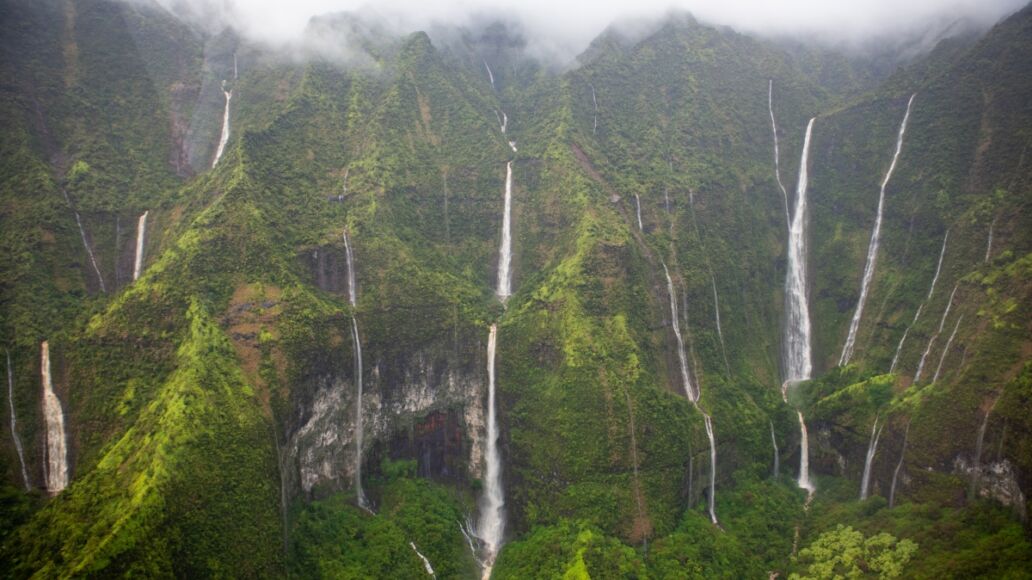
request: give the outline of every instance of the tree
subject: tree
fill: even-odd
[[[804,574],[792,573],[789,580],[799,580],[837,578],[851,579],[868,578],[895,578],[901,576],[907,564],[919,546],[909,539],[900,540],[887,533],[881,533],[865,539],[863,533],[847,526],[839,525],[833,530],[822,534],[808,547],[800,551],[796,564],[805,570]]]

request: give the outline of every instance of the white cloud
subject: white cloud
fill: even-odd
[[[897,35],[931,25],[961,19],[970,20],[983,25],[990,24],[1024,5],[1026,0],[612,0],[215,0],[158,0],[162,5],[188,9],[209,19],[218,15],[250,37],[274,43],[282,43],[299,40],[311,16],[342,11],[361,11],[382,16],[404,32],[430,28],[435,24],[466,24],[473,16],[497,13],[519,19],[532,40],[554,51],[573,55],[581,50],[608,25],[622,19],[658,16],[671,9],[687,10],[706,22],[731,26],[743,32],[814,39],[849,44]]]

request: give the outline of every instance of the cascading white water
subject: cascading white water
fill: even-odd
[[[420,552],[414,543],[410,541],[410,547],[420,559],[422,562],[425,570],[427,574],[433,578],[437,578],[429,560]]]
[[[487,356],[488,360],[488,403],[486,459],[486,471],[484,481],[484,493],[481,499],[480,514],[477,531],[484,545],[483,576],[485,580],[490,578],[491,570],[501,544],[504,528],[504,496],[501,472],[501,460],[498,444],[499,432],[496,413],[496,393],[495,360],[497,341],[497,324],[492,324],[489,332]]]
[[[717,460],[717,456],[714,431],[710,415],[706,413],[702,413],[703,415],[705,428],[709,442],[710,448],[710,491],[708,495],[708,509],[712,524],[718,524],[715,508],[716,472]]]
[[[220,137],[214,158],[212,164],[212,169],[216,166],[221,157],[228,142],[230,134],[230,104],[232,96],[232,91],[225,91],[226,82],[222,81],[222,89],[225,99],[225,103],[223,120]]]
[[[588,83],[591,89],[593,102],[593,135],[597,134],[597,122],[598,106],[595,89],[593,84]]]
[[[467,543],[467,544],[474,559],[478,566],[482,566],[483,564],[479,557],[477,547],[477,541],[473,540],[476,534],[473,530],[473,525],[467,517],[466,523],[461,522],[457,522],[459,529]]]
[[[238,79],[237,53],[234,53],[233,58],[233,60],[234,80]]]
[[[677,306],[677,300],[673,284],[667,266],[663,263],[664,272],[666,277],[671,311],[671,324],[677,341],[679,365],[683,386],[687,396],[703,416],[710,447],[710,489],[708,510],[713,524],[719,523],[715,513],[715,497],[717,456],[714,431],[710,415],[706,413],[699,407],[700,391],[691,381],[689,373],[683,337],[680,328],[680,321]]]
[[[50,363],[49,346],[47,341],[43,341],[41,345],[41,369],[43,388],[43,407],[45,424],[46,478],[46,487],[49,494],[55,495],[67,487],[68,479],[67,449],[63,407],[53,388]]]
[[[487,72],[492,89],[495,89],[495,80],[492,72],[488,64],[485,59],[481,59]]]
[[[94,253],[87,240],[80,215],[74,208],[66,191],[62,191],[67,203],[72,210],[79,230],[81,239],[88,256],[89,260],[96,275],[102,292],[106,294],[106,286],[102,275],[99,269]]]
[[[699,393],[691,382],[683,337],[680,330],[679,319],[676,296],[672,280],[666,265],[663,265],[667,283],[668,292],[670,300],[671,323],[677,343],[680,372],[682,380],[682,385],[689,399],[694,403],[698,401],[699,397]]]
[[[772,79],[770,79],[768,89],[768,106],[774,141],[774,151],[775,173],[778,185],[783,195],[786,222],[791,227],[787,192],[782,182],[780,175],[779,144],[775,119],[772,106]]]
[[[876,264],[882,223],[886,187],[896,166],[902,147],[904,137],[915,94],[911,95],[898,133],[894,155],[881,184],[875,223],[871,236],[861,286],[859,299],[851,321],[846,341],[838,364],[841,366],[849,363],[854,351],[856,336],[868,295]]]
[[[951,309],[954,297],[959,286],[959,282],[953,289],[937,330],[931,337],[927,346],[920,359],[919,364],[914,376],[913,383],[917,383],[920,379],[927,359],[937,338],[942,331],[946,320]]]
[[[24,485],[27,490],[31,490],[31,483],[29,479],[25,462],[23,446],[17,430],[17,421],[14,401],[13,382],[13,372],[11,364],[11,359],[9,351],[6,351],[6,356],[8,387],[8,395],[10,411],[10,425],[12,437],[20,463],[21,474],[23,479]]]
[[[989,418],[999,399],[998,396],[986,411],[977,433],[975,454],[972,463],[972,478],[969,493],[969,497],[974,497],[977,487],[981,472],[981,459],[985,435],[987,428]]]
[[[801,436],[800,445],[800,469],[797,484],[800,488],[804,489],[811,495],[815,492],[816,488],[810,478],[809,471],[809,456],[808,433],[804,418],[801,412],[797,411],[798,420],[799,420]]]
[[[512,181],[512,160],[506,163],[506,173],[502,230],[502,236],[499,253],[499,263],[496,295],[504,304],[511,295],[511,251],[512,247],[511,232]]]
[[[143,261],[144,255],[147,218],[149,211],[145,211],[138,220],[135,258],[134,260],[133,281],[137,280],[142,272]]]
[[[919,307],[912,321],[905,331],[899,342],[890,367],[890,373],[894,371],[896,367],[905,341],[911,329],[918,320],[922,312],[924,307],[934,294],[935,287],[940,274],[946,249],[949,234],[949,230],[946,231],[937,266],[930,288],[929,292],[925,300]]]
[[[908,421],[905,431],[904,438],[900,455],[900,458],[894,471],[891,483],[888,504],[889,508],[894,507],[895,501],[895,496],[899,474],[904,463],[909,433],[910,421]]]
[[[987,245],[985,255],[984,262],[988,263],[991,256],[992,245],[993,241],[993,235],[994,227],[996,222],[996,218],[994,218],[990,225],[988,233],[987,241]]]
[[[355,441],[356,445],[354,479],[357,501],[359,506],[365,509],[370,509],[362,484],[363,437],[364,433],[363,418],[363,371],[361,342],[355,313],[357,306],[357,294],[353,254],[346,230],[343,235],[347,266],[347,278],[349,301],[352,311],[352,335],[354,347],[354,369],[356,388],[356,408]]]
[[[865,461],[860,490],[860,501],[867,500],[869,493],[869,486],[872,464],[875,456],[878,443],[884,424],[882,425],[882,429],[878,429],[878,417],[876,416],[873,426]]]
[[[639,231],[643,231],[643,226],[641,214],[641,210],[640,199],[639,195],[636,192],[634,195],[636,203],[636,213],[637,223],[639,227]]]
[[[810,379],[812,371],[811,326],[807,293],[807,218],[808,158],[813,126],[815,118],[811,118],[807,124],[801,156],[796,193],[794,212],[789,223],[788,264],[785,283],[786,319],[784,326],[784,376],[782,384],[782,396],[787,401],[787,389],[792,384]],[[809,456],[808,433],[802,413],[797,411],[800,428],[800,469],[798,485],[810,494],[814,493],[815,487],[809,477]]]
[[[716,327],[717,331],[726,372],[730,375],[730,368],[725,346],[721,323],[719,299],[715,279],[711,273],[711,278],[714,301],[714,306]]]
[[[811,342],[811,326],[807,293],[807,219],[808,155],[813,125],[816,118],[811,118],[807,124],[800,164],[794,211],[789,230],[789,237],[785,295],[786,299],[785,348],[784,362],[785,368],[784,385],[809,379],[812,373]]]
[[[774,428],[772,420],[769,420],[772,444],[774,452],[773,475],[776,479],[779,475],[780,469],[780,454],[777,442]]]
[[[952,332],[944,348],[932,380],[933,383],[937,382],[943,367],[946,358],[953,341],[956,335],[962,320],[963,320],[963,313],[958,319]]]

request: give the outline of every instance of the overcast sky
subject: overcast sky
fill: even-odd
[[[436,23],[464,24],[471,17],[497,13],[520,19],[533,42],[545,44],[548,50],[572,55],[580,51],[609,24],[627,18],[656,17],[673,8],[687,10],[706,22],[729,25],[743,32],[816,39],[849,44],[922,28],[927,25],[963,18],[989,24],[1023,6],[1027,0],[423,0],[157,0],[164,5],[190,5],[211,17],[217,13],[251,38],[277,43],[298,40],[310,16],[339,11],[370,10],[397,23],[404,32],[427,28]]]

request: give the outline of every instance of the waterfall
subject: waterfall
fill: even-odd
[[[958,319],[952,332],[948,339],[941,356],[932,380],[933,383],[937,382],[941,372],[943,365],[953,341],[956,335],[962,320],[963,320],[963,313]]]
[[[46,480],[46,488],[51,495],[55,495],[67,487],[68,481],[67,446],[64,419],[64,412],[60,401],[53,389],[48,342],[44,340],[41,345],[41,369],[43,388],[43,407],[45,424]]]
[[[881,184],[875,224],[871,235],[858,303],[850,324],[848,335],[838,365],[842,366],[849,363],[854,351],[856,337],[876,265],[882,222],[886,187],[896,166],[902,147],[905,132],[915,94],[911,95],[907,105],[905,114],[899,129],[895,151],[890,165]]]
[[[13,382],[13,372],[11,364],[11,359],[9,351],[6,351],[7,374],[8,384],[8,393],[10,412],[10,425],[13,441],[16,449],[20,464],[21,473],[26,490],[31,490],[31,485],[27,471],[25,462],[23,445],[17,430],[17,421],[14,401]]]
[[[992,245],[993,239],[993,232],[996,221],[997,218],[994,218],[990,225],[988,233],[987,243],[984,261],[986,263],[988,263],[991,256]]]
[[[800,451],[800,469],[797,484],[800,488],[807,490],[808,494],[812,495],[816,489],[810,478],[809,469],[809,456],[808,431],[802,413],[797,411],[798,420],[799,420],[801,436]]]
[[[977,490],[977,485],[980,477],[981,465],[981,459],[985,435],[987,428],[989,418],[999,398],[997,397],[986,411],[977,433],[975,453],[972,464],[972,479],[969,492],[969,497],[973,498]]]
[[[225,88],[226,83],[224,79],[222,82],[222,88],[225,98],[225,103],[223,120],[220,137],[214,158],[212,164],[212,169],[216,166],[221,157],[228,142],[230,134],[230,103],[232,96],[232,91],[226,91]]]
[[[776,439],[775,431],[772,420],[769,420],[772,444],[774,451],[773,476],[775,478],[779,477],[780,465],[780,454]]]
[[[910,421],[908,421],[905,430],[904,438],[899,460],[893,474],[891,484],[888,504],[889,508],[894,507],[895,501],[895,495],[897,487],[898,476],[904,463],[907,444],[909,435]]]
[[[355,441],[356,445],[354,480],[358,505],[364,509],[369,510],[369,503],[364,493],[361,474],[362,466],[364,429],[363,424],[363,373],[361,341],[355,313],[357,308],[357,295],[353,254],[346,230],[343,235],[345,247],[347,267],[347,278],[349,302],[352,310],[351,321],[354,350],[354,370],[357,396],[356,403]]]
[[[506,173],[502,230],[502,239],[500,245],[498,275],[496,295],[504,304],[511,295],[511,247],[512,243],[511,236],[512,176],[512,160],[506,163]]]
[[[811,348],[811,326],[807,292],[807,238],[806,225],[808,174],[808,156],[813,124],[816,118],[810,118],[806,129],[800,165],[794,212],[789,230],[788,264],[785,293],[786,297],[785,350],[784,360],[785,368],[785,377],[783,385],[811,378],[812,369]]]
[[[106,286],[102,275],[100,271],[93,251],[87,240],[85,232],[80,215],[76,209],[72,205],[71,201],[66,191],[62,191],[67,203],[72,210],[75,217],[82,241],[90,262],[96,274],[102,292],[106,294]]]
[[[703,416],[710,447],[710,460],[711,464],[710,477],[710,489],[708,507],[711,520],[714,524],[718,523],[715,512],[715,497],[717,456],[714,432],[710,415],[704,412],[698,405],[700,397],[700,390],[692,384],[689,373],[683,337],[681,331],[675,291],[667,266],[663,263],[664,272],[666,277],[671,311],[671,322],[677,342],[680,371],[684,390],[689,399]]]
[[[717,288],[715,284],[715,279],[711,271],[711,279],[714,301],[715,321],[723,359],[726,371],[729,377],[731,373],[728,359],[726,354],[726,350],[722,330],[720,314],[720,309]]]
[[[873,426],[865,461],[860,490],[860,500],[862,501],[867,499],[869,495],[869,485],[872,465],[876,452],[877,447],[881,432],[884,427],[884,423],[881,430],[878,427],[878,417],[876,416]]]
[[[134,281],[138,279],[142,271],[143,260],[144,256],[144,249],[146,232],[147,218],[149,211],[145,211],[138,220],[135,258],[134,262],[133,279]]]
[[[671,322],[677,343],[678,349],[678,356],[683,387],[688,398],[695,404],[699,398],[699,393],[691,381],[688,366],[683,337],[680,328],[676,296],[672,280],[666,265],[663,265],[667,283],[668,292],[670,300]]]
[[[234,80],[238,79],[237,53],[234,53],[233,58],[233,60]]]
[[[592,121],[591,130],[592,135],[599,132],[599,99],[596,99],[594,95],[594,85],[589,83],[588,86],[591,87],[591,102],[594,106],[594,111],[591,117]]]
[[[934,292],[941,270],[946,249],[949,233],[947,229],[944,239],[934,276],[930,288],[929,292],[925,300],[919,307],[912,321],[905,331],[899,342],[890,367],[890,373],[895,371],[902,349],[904,343],[911,329],[918,320],[922,312],[924,307],[931,298]]]
[[[772,78],[768,86],[768,106],[774,141],[774,152],[775,174],[778,185],[783,194],[784,206],[786,221],[790,225],[790,219],[787,192],[781,180],[780,173],[779,146],[776,124],[772,106]]]
[[[488,415],[486,461],[486,472],[484,480],[484,493],[481,499],[480,519],[478,525],[478,535],[483,542],[485,552],[483,574],[485,580],[490,578],[491,570],[501,544],[504,527],[504,498],[501,473],[501,459],[498,447],[499,428],[497,423],[496,402],[495,360],[497,341],[497,324],[491,324],[488,341]]]
[[[489,77],[489,80],[493,90],[495,89],[495,80],[492,72],[488,64],[484,58],[482,61]]]
[[[715,508],[716,475],[717,461],[717,456],[714,432],[710,415],[706,413],[702,413],[703,415],[705,428],[709,442],[710,448],[710,490],[708,496],[708,509],[712,524],[718,524]]]
[[[634,195],[636,202],[636,211],[637,223],[639,227],[639,231],[643,231],[643,226],[641,214],[641,208],[639,195],[636,192]]]
[[[507,125],[508,121],[506,113],[503,111],[500,112],[500,117],[498,111],[496,111],[496,116],[499,120],[500,129],[501,133],[506,134],[507,130]]]
[[[472,530],[473,526],[469,520],[467,519],[466,523],[461,522],[457,522],[459,529],[467,543],[467,544],[474,559],[478,566],[482,566],[483,562],[479,558],[477,548],[477,543],[474,539],[476,532]]]
[[[952,305],[954,297],[959,285],[959,282],[953,289],[939,325],[938,329],[932,336],[921,358],[913,380],[915,384],[919,381],[923,371],[924,366],[929,355],[937,338],[942,331]]]
[[[418,550],[414,542],[409,541],[410,546],[417,556],[420,558],[423,563],[424,568],[427,574],[433,578],[437,578],[429,560]]]

